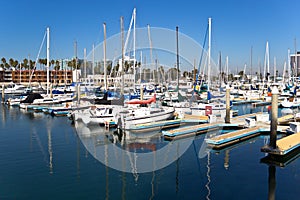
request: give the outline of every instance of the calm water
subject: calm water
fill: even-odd
[[[202,146],[205,135],[200,135],[193,140],[188,148],[178,160],[163,168],[149,173],[137,173],[133,164],[131,172],[124,172],[108,167],[98,160],[99,157],[106,162],[111,162],[107,155],[113,154],[115,158],[119,160],[121,166],[126,154],[119,154],[109,149],[107,154],[101,154],[98,148],[105,149],[105,142],[116,142],[115,146],[121,149],[123,138],[101,128],[95,127],[86,129],[82,127],[78,132],[66,117],[53,117],[39,113],[26,112],[15,108],[9,108],[1,104],[0,109],[0,199],[168,199],[266,199],[273,194],[276,199],[299,199],[300,169],[300,159],[296,159],[283,167],[271,167],[259,161],[266,155],[259,150],[264,144],[267,137],[263,136],[257,137],[243,143],[218,152],[212,151],[199,157],[199,152]],[[152,148],[160,149],[170,144],[177,148],[189,139],[172,142],[165,141],[160,137],[155,137],[146,141],[136,140],[132,143],[125,140],[127,150],[134,152],[151,152]],[[250,112],[250,107],[244,106],[238,106],[239,112]],[[168,153],[164,155],[166,159],[174,154],[175,148],[170,148]],[[158,160],[153,165],[159,165]],[[260,111],[263,108],[256,108]]]

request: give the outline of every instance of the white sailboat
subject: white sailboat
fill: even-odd
[[[215,97],[211,94],[210,88],[210,84],[211,80],[210,81],[211,67],[211,18],[209,18],[208,21],[208,59],[207,78],[207,102],[199,102],[191,106],[192,115],[211,115],[211,114],[219,116],[222,118],[225,116],[226,106],[225,102],[220,100],[220,97],[223,97],[223,95],[219,96],[214,100],[213,101],[211,97]]]
[[[163,107],[156,104],[156,95],[154,95],[151,99],[145,100],[136,100],[130,102],[130,104],[135,106],[133,106],[129,107],[121,112],[118,113],[118,116],[116,116],[116,120],[120,128],[124,130],[128,130],[132,129],[134,125],[161,121],[166,120],[174,118],[175,109],[173,107],[167,108],[169,107]],[[145,106],[136,106],[138,105],[147,105]]]

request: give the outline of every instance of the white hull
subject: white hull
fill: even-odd
[[[166,111],[158,113],[153,114],[148,116],[140,117],[131,117],[124,119],[124,121],[122,125],[125,130],[130,130],[134,125],[148,123],[160,121],[166,120],[170,119],[174,117],[174,111],[175,111],[174,109],[170,111]]]

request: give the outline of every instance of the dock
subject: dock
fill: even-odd
[[[234,105],[248,104],[253,103],[260,102],[260,100],[233,100],[232,103]]]
[[[129,131],[132,132],[139,132],[152,131],[156,130],[172,128],[180,126],[184,126],[193,124],[197,124],[202,123],[200,124],[207,123],[208,121],[208,117],[206,116],[190,116],[186,117],[186,116],[182,119],[168,120],[155,122],[140,124],[134,125],[130,127]]]
[[[226,127],[230,127],[233,129],[240,129],[244,127],[245,122],[245,118],[254,117],[258,114],[262,114],[260,113],[251,113],[253,114],[248,114],[231,118],[231,123],[226,123],[219,121],[218,121],[214,123],[207,123],[194,126],[184,127],[182,127],[175,129],[170,130],[162,131],[162,133],[165,139],[170,140],[186,137],[194,136],[199,134],[206,133],[208,129],[209,130],[214,130]]]
[[[266,128],[264,128],[260,126],[255,126],[255,127],[243,129],[220,135],[210,138],[205,139],[206,143],[211,147],[214,149],[218,149],[226,147],[226,146],[234,144],[257,136],[263,131],[267,131]]]
[[[262,106],[271,105],[271,101],[261,101],[259,102],[253,102],[252,105],[254,107]]]
[[[165,139],[170,140],[178,139],[180,138],[198,135],[199,134],[205,133],[209,130],[216,130],[221,128],[222,127],[228,127],[237,128],[241,126],[238,124],[229,124],[217,122],[214,123],[209,123],[186,127],[179,128],[170,130],[162,131],[162,133]]]
[[[274,149],[268,146],[266,146],[262,147],[261,151],[264,152],[268,153],[272,155],[282,156],[286,155],[290,153],[294,150],[298,149],[300,146],[300,133],[297,133],[290,135],[282,138],[282,139],[277,140],[276,144],[277,146],[278,147]]]

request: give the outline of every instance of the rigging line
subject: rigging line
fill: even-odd
[[[190,101],[190,105],[193,98],[194,98],[194,94],[196,91],[196,84],[197,84],[200,72],[200,69],[202,61],[204,50],[204,48],[206,43],[209,27],[209,25],[207,25],[207,28],[205,34],[203,45],[201,53],[198,67],[196,77],[196,79],[194,83],[194,88],[192,93],[192,97]]]
[[[36,67],[40,53],[44,43],[47,33],[47,32],[46,30],[41,44],[40,47],[38,54],[36,59],[34,68],[30,76],[29,82],[29,86],[30,86],[32,77],[36,68]]]
[[[198,81],[199,73],[200,73],[200,69],[202,62],[203,55],[204,51],[204,48],[206,43],[208,31],[208,25],[207,27],[204,39],[203,46],[201,53],[200,59],[198,67],[198,73],[196,75],[196,83]]]

